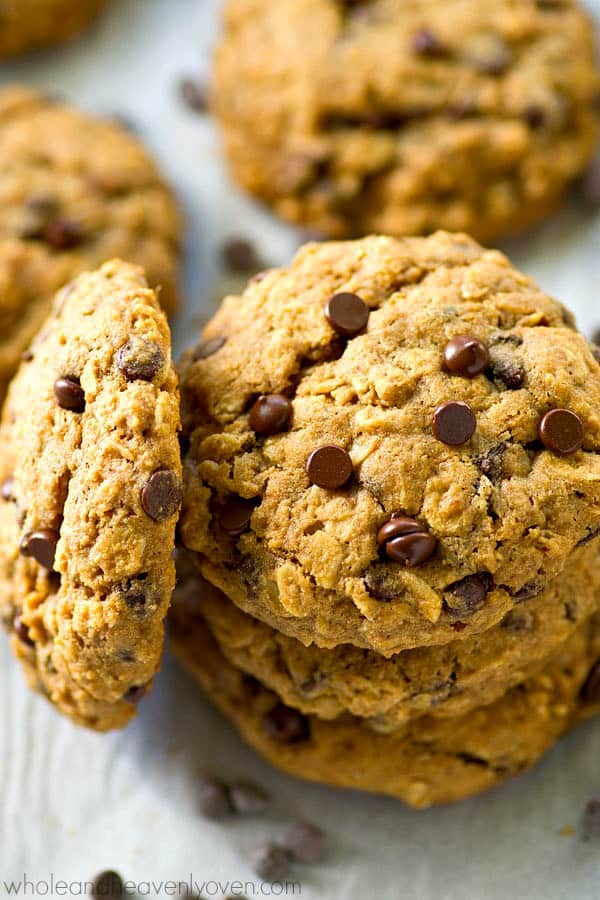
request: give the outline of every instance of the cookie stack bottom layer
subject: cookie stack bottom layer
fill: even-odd
[[[280,695],[265,684],[266,679],[232,664],[229,648],[220,643],[216,628],[202,615],[203,596],[180,590],[171,613],[171,648],[214,703],[230,718],[248,743],[278,768],[308,780],[395,796],[416,809],[458,800],[492,787],[528,769],[565,732],[600,708],[599,698],[592,688],[600,652],[600,615],[596,614],[573,626],[571,634],[542,661],[534,673],[490,702],[458,715],[422,714],[386,732],[377,731],[373,720],[344,712],[331,719],[304,713],[284,703]],[[258,622],[259,629],[266,629],[274,647],[281,636],[270,627]]]

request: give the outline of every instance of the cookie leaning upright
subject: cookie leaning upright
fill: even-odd
[[[0,504],[0,611],[31,684],[46,694],[52,703],[80,724],[103,730],[124,724],[149,686],[158,667],[163,642],[163,623],[174,584],[174,531],[181,498],[181,467],[178,441],[179,401],[166,319],[140,268],[114,260],[92,274],[85,274],[59,292],[51,315],[10,388],[0,432],[1,499]]]
[[[466,232],[486,242],[533,225],[555,208],[568,183],[584,170],[598,141],[600,77],[594,53],[593,29],[584,11],[574,2],[446,0],[289,0],[227,0],[223,38],[216,54],[213,103],[233,173],[239,183],[285,218],[333,237],[355,237],[375,232],[396,235],[427,234],[439,228]]]
[[[288,269],[274,270],[254,279],[241,297],[229,297],[206,328],[200,345],[183,361],[183,428],[188,440],[181,534],[186,547],[195,552],[203,575],[245,611],[300,641],[328,648],[347,642],[388,655],[413,647],[443,644],[488,630],[525,599],[537,595],[564,570],[576,547],[598,538],[600,528],[600,365],[567,311],[495,251],[485,250],[465,236],[440,233],[424,239],[367,238],[363,241],[306,245]]]
[[[151,288],[160,288],[159,301],[168,313],[176,312],[179,300],[178,272],[181,219],[173,195],[141,143],[116,122],[97,119],[26,88],[10,87],[0,90],[0,402],[22,354],[46,317],[55,292],[70,279],[113,258],[122,258],[144,267]]]

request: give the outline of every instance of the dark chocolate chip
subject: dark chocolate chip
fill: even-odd
[[[588,675],[581,689],[580,694],[583,701],[587,703],[600,703],[600,658],[594,664],[590,670]]]
[[[92,891],[93,900],[118,900],[125,895],[123,880],[116,871],[108,870],[97,875],[93,882]]]
[[[370,312],[368,305],[358,295],[343,291],[332,296],[326,304],[325,313],[327,320],[336,332],[345,337],[353,337],[360,333],[366,327]]]
[[[385,545],[385,553],[392,561],[402,563],[408,567],[418,566],[430,559],[435,552],[437,545],[436,537],[424,532],[417,532],[398,536],[387,541]]]
[[[534,130],[538,130],[547,122],[547,115],[544,109],[540,106],[532,104],[526,107],[523,113],[526,123]]]
[[[305,822],[299,822],[290,826],[283,839],[283,845],[290,853],[295,861],[302,863],[311,864],[317,863],[322,859],[324,847],[324,832],[315,825]]]
[[[224,243],[222,250],[222,255],[224,264],[229,271],[234,273],[245,274],[261,269],[263,264],[252,242],[243,238],[231,238]]]
[[[289,872],[291,861],[291,857],[288,851],[284,848],[273,843],[267,843],[254,849],[249,855],[248,861],[255,874],[260,878],[266,881],[275,882],[279,882],[283,881]]]
[[[399,513],[394,513],[392,517],[379,528],[376,539],[378,546],[383,546],[388,541],[398,536],[419,533],[423,533],[428,534],[426,528],[416,520]]]
[[[118,369],[128,381],[142,380],[151,381],[161,369],[165,361],[161,348],[154,342],[136,337],[133,337],[116,352],[116,364]]]
[[[413,34],[411,41],[412,48],[415,54],[428,57],[437,57],[444,56],[447,52],[446,48],[434,31],[426,27],[424,27]]]
[[[504,473],[503,462],[507,447],[506,443],[502,443],[489,450],[486,454],[476,457],[474,461],[479,471],[489,479],[493,483],[497,483],[502,480]]]
[[[525,379],[525,372],[521,364],[513,359],[501,358],[495,358],[490,365],[490,374],[493,379],[501,382],[504,387],[510,390],[518,390],[523,386]]]
[[[493,581],[489,573],[483,572],[476,574],[470,575],[448,586],[445,590],[444,604],[448,612],[454,615],[462,617],[470,616],[484,604],[488,593],[493,589]]]
[[[24,351],[21,354],[21,360],[24,362],[29,362],[33,360],[34,356],[33,352],[29,349]]]
[[[459,401],[450,401],[438,407],[432,418],[432,427],[435,437],[440,441],[451,446],[461,446],[470,440],[476,430],[476,418],[471,408],[466,403]]]
[[[76,222],[70,219],[61,217],[57,217],[49,221],[44,230],[44,239],[51,248],[59,251],[68,250],[80,245],[83,241],[84,237],[83,231],[80,225]]]
[[[128,689],[124,695],[123,699],[130,704],[136,705],[146,696],[150,689],[151,683],[140,685],[135,685]]]
[[[193,352],[192,357],[192,361],[196,361],[208,358],[217,353],[225,344],[227,339],[224,337],[217,337],[205,340],[199,343]]]
[[[567,409],[555,408],[546,413],[540,421],[538,428],[538,434],[542,443],[546,448],[560,456],[570,455],[578,451],[583,445],[585,435],[583,423],[577,414]]]
[[[83,412],[85,408],[85,394],[83,389],[77,376],[63,376],[56,380],[54,386],[54,393],[59,406],[64,409],[79,413]]]
[[[236,813],[243,814],[256,814],[264,812],[269,807],[269,795],[259,786],[250,782],[241,781],[230,784],[229,791],[229,797],[233,808]]]
[[[175,515],[181,505],[182,497],[182,485],[179,477],[170,470],[164,469],[153,472],[141,491],[141,499],[142,507],[149,517],[156,521],[163,521]]]
[[[24,624],[20,615],[16,615],[14,621],[13,626],[14,632],[20,641],[27,646],[34,647],[34,642],[30,636],[28,626]]]
[[[473,378],[485,371],[490,362],[489,350],[486,344],[475,337],[468,335],[456,337],[449,341],[444,352],[444,365],[449,372],[469,378]]]
[[[205,113],[208,107],[207,98],[207,92],[205,86],[197,80],[190,78],[182,78],[179,83],[179,92],[182,99],[188,108],[194,112]]]
[[[212,778],[202,778],[199,784],[198,791],[198,799],[200,812],[206,818],[217,820],[223,819],[229,816],[232,812],[232,808],[226,786],[217,780]]]
[[[520,603],[539,595],[543,591],[543,586],[537,581],[533,580],[533,581],[528,582],[521,588],[512,594],[514,600],[518,603]]]
[[[59,536],[58,532],[48,529],[42,529],[25,535],[22,540],[20,546],[20,551],[23,556],[31,557],[37,561],[41,566],[49,571],[52,571]]]
[[[13,493],[14,487],[14,481],[12,477],[8,477],[3,483],[0,489],[0,495],[2,499],[6,502],[13,502],[15,498]]]
[[[370,596],[379,601],[386,602],[390,602],[394,600],[402,593],[402,589],[396,584],[394,579],[387,570],[389,567],[382,567],[376,566],[369,569],[365,575],[364,581],[365,589]]]
[[[280,394],[260,395],[252,407],[249,420],[250,426],[257,435],[264,436],[271,436],[287,430],[292,415],[292,404],[288,398]]]
[[[218,521],[220,526],[228,535],[237,537],[249,530],[252,514],[255,508],[255,502],[238,497],[229,499],[218,513]]]
[[[308,719],[298,711],[279,702],[263,715],[262,722],[263,730],[269,737],[278,742],[286,744],[298,743],[310,739],[310,728]]]
[[[348,484],[353,475],[353,466],[352,461],[347,451],[336,445],[324,445],[311,453],[306,462],[306,472],[311,483],[325,489],[335,490]]]

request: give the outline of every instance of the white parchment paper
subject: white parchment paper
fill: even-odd
[[[320,823],[329,834],[329,852],[324,865],[295,870],[291,878],[303,882],[287,895],[320,900],[363,898],[419,900],[589,900],[600,897],[600,847],[560,831],[577,825],[584,803],[600,789],[600,721],[590,723],[562,741],[534,772],[502,788],[454,807],[414,813],[391,800],[312,786],[274,772],[248,749],[168,656],[154,694],[141,705],[138,720],[123,733],[101,736],[79,730],[53,713],[45,701],[27,692],[5,641],[0,638],[0,896],[8,895],[7,881],[27,878],[38,885],[21,885],[21,896],[51,895],[49,882],[87,880],[104,867],[116,868],[150,897],[168,896],[159,881],[196,878],[206,898],[240,890],[226,882],[245,881],[245,896],[278,896],[253,878],[244,858],[248,850],[264,838],[278,838],[284,823],[299,816]],[[217,249],[227,234],[252,235],[268,263],[285,263],[299,242],[298,235],[257,208],[228,182],[213,126],[207,118],[190,113],[177,98],[177,81],[182,75],[207,73],[217,27],[219,0],[115,0],[105,16],[83,40],[69,47],[0,67],[0,82],[19,80],[61,93],[93,113],[123,113],[132,119],[178,191],[188,217],[186,276],[187,308],[175,331],[178,350],[197,331],[199,320],[214,309]],[[574,309],[584,331],[600,325],[600,217],[572,206],[528,238],[504,247],[517,264]],[[199,817],[194,797],[197,773],[208,767],[227,779],[254,778],[270,790],[274,799],[272,814],[227,825],[212,824]],[[589,3],[600,16],[600,0]]]

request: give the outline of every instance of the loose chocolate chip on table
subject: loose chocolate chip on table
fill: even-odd
[[[288,427],[292,411],[292,404],[288,398],[279,394],[261,395],[252,407],[249,420],[251,429],[261,436],[270,436],[285,431]]]
[[[263,264],[252,242],[243,238],[230,238],[223,244],[222,251],[222,256],[224,264],[229,271],[234,273],[247,274],[262,268]]]
[[[66,250],[71,249],[79,245],[83,242],[84,235],[80,225],[72,220],[58,217],[51,220],[46,226],[44,230],[44,238],[47,244],[55,250]]]
[[[59,539],[59,535],[56,531],[48,529],[41,529],[25,535],[22,540],[20,546],[20,551],[23,556],[30,557],[34,559],[44,568],[51,572],[53,567],[57,544]]]
[[[306,462],[306,472],[311,483],[322,488],[331,490],[341,488],[349,482],[353,474],[353,466],[352,461],[347,451],[336,445],[324,445],[311,453]]]
[[[296,862],[311,864],[319,862],[323,856],[324,838],[323,831],[312,823],[299,822],[292,825],[285,834],[283,841],[283,845],[290,853]]]
[[[199,343],[193,352],[192,358],[193,362],[203,359],[209,358],[218,352],[224,345],[227,339],[221,336],[205,340]]]
[[[0,495],[2,499],[7,502],[10,502],[14,500],[13,490],[14,488],[14,481],[12,477],[5,479],[0,489]]]
[[[546,413],[540,421],[538,428],[539,437],[545,447],[560,456],[570,455],[581,449],[585,436],[583,424],[578,415],[568,409],[556,408]]]
[[[239,536],[249,529],[252,514],[255,508],[255,502],[237,497],[229,500],[220,510],[218,516],[218,521],[221,528],[230,536]]]
[[[445,590],[444,604],[449,612],[457,616],[470,616],[482,606],[488,594],[493,589],[493,581],[489,573],[483,572],[476,574],[470,575],[448,586]]]
[[[182,78],[179,83],[179,92],[181,97],[189,109],[195,112],[205,113],[207,110],[207,93],[203,84],[196,80],[191,78]]]
[[[248,861],[253,871],[258,877],[267,881],[282,881],[288,873],[291,861],[291,857],[288,851],[284,848],[272,843],[267,843],[254,849],[249,855]]]
[[[133,686],[127,690],[123,698],[126,701],[132,704],[138,704],[146,695],[150,689],[150,683]]]
[[[224,784],[217,780],[212,778],[202,778],[198,787],[199,808],[202,815],[206,818],[217,820],[225,818],[232,813],[232,809],[227,788]]]
[[[447,52],[445,47],[435,32],[425,27],[413,34],[411,44],[413,51],[418,55],[429,57],[436,57],[443,56]]]
[[[348,292],[336,293],[330,298],[325,307],[325,316],[334,330],[341,335],[347,337],[354,337],[366,327],[370,312],[368,305],[358,295]]]
[[[79,413],[83,412],[85,408],[85,394],[78,377],[74,376],[63,376],[56,380],[54,386],[54,393],[59,406],[64,409]]]
[[[159,346],[151,341],[139,338],[132,338],[126,343],[120,347],[116,354],[116,364],[118,369],[128,381],[140,380],[151,381],[161,369],[164,363],[164,356]]]
[[[451,373],[464,376],[469,378],[473,378],[485,371],[489,364],[490,360],[489,350],[486,344],[475,337],[468,335],[456,337],[449,341],[444,352],[444,360],[445,368]]]
[[[15,633],[19,640],[24,644],[31,647],[34,646],[34,642],[30,636],[28,627],[24,624],[20,615],[16,615],[14,620],[13,627]]]
[[[592,667],[580,691],[580,696],[584,702],[593,703],[600,703],[600,658]]]
[[[450,401],[440,406],[434,413],[432,419],[432,427],[435,437],[441,442],[451,446],[460,446],[469,441],[476,429],[476,418],[471,408],[466,403],[459,401]]]
[[[179,477],[170,470],[164,469],[153,472],[141,491],[141,499],[142,507],[149,517],[156,521],[163,521],[174,515],[179,509],[182,499],[182,486]]]
[[[124,885],[121,877],[116,871],[108,870],[99,874],[94,880],[92,891],[93,900],[116,900],[124,896]]]
[[[308,719],[298,711],[280,702],[265,713],[262,719],[262,726],[265,733],[273,739],[281,743],[296,743],[306,740],[310,737],[310,729]]]
[[[229,790],[229,797],[234,811],[240,814],[255,814],[264,812],[269,807],[269,796],[261,787],[250,782],[239,781],[230,785]]]

